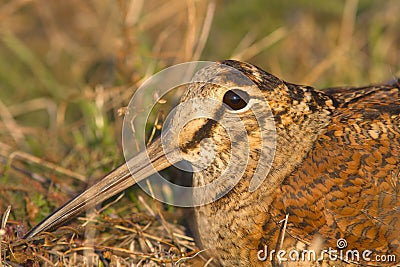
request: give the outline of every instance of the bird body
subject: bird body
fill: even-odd
[[[276,255],[263,261],[260,257],[264,248],[277,251],[281,249],[302,251],[312,248],[319,250],[338,247],[338,240],[345,240],[347,245],[341,249],[362,251],[370,250],[369,258],[379,255],[397,255],[395,262],[369,262],[363,258],[353,261],[360,264],[393,265],[400,260],[400,82],[359,88],[335,88],[323,90],[288,83],[250,64],[229,60],[213,64],[196,74],[206,82],[190,84],[182,98],[183,102],[202,96],[227,104],[231,111],[215,107],[215,118],[231,113],[239,117],[245,128],[244,134],[238,131],[233,133],[233,140],[224,126],[209,118],[199,118],[188,123],[178,131],[174,131],[174,127],[186,111],[179,109],[172,120],[170,135],[176,139],[183,158],[200,166],[206,164],[198,157],[204,156],[209,164],[193,175],[194,187],[203,187],[219,179],[233,158],[238,163],[236,167],[244,167],[244,172],[240,175],[234,171],[227,174],[226,179],[200,194],[193,196],[201,204],[194,208],[201,245],[224,266],[266,266],[281,263]],[[94,189],[89,189],[59,209],[26,235],[30,237],[64,222],[72,216],[134,183],[125,181],[130,177],[126,166],[122,166],[102,180]],[[155,145],[149,147],[149,156],[162,170],[167,164],[156,140]],[[266,165],[271,162],[263,176],[264,180],[256,190],[250,190],[253,177],[259,164]],[[242,83],[226,71],[226,66],[244,75],[254,84]],[[274,134],[276,139],[274,143],[268,137],[266,143],[267,155],[264,159],[261,150],[265,134],[263,130]],[[232,150],[232,146],[245,147],[248,143],[248,154]],[[152,174],[137,167],[136,171],[140,177]],[[107,181],[119,185],[112,190],[108,187],[104,190]],[[213,146],[201,143],[202,138],[212,140]],[[260,89],[262,97],[253,93],[252,88]],[[268,102],[269,110],[263,112],[262,105]],[[202,202],[205,197],[211,197],[211,202]],[[95,193],[96,197],[87,197]]]
[[[224,266],[265,266],[265,263],[258,261],[257,254],[265,245],[271,249],[289,249],[298,246],[299,241],[304,244],[303,248],[309,247],[318,239],[323,249],[328,246],[336,248],[337,240],[344,239],[348,244],[347,250],[370,250],[377,255],[400,255],[399,237],[400,223],[400,109],[399,84],[372,86],[361,88],[341,88],[318,91],[310,87],[298,86],[281,81],[280,85],[273,87],[281,93],[272,93],[273,99],[267,99],[273,112],[277,130],[277,145],[274,162],[266,180],[276,181],[275,185],[267,189],[263,186],[254,192],[247,192],[253,163],[249,162],[248,168],[241,180],[225,197],[207,205],[196,208],[198,227],[202,243],[219,257]],[[249,65],[236,62],[229,63],[237,69],[245,69],[246,73],[265,81],[273,79],[268,73]],[[288,215],[286,233],[282,233],[282,220]],[[210,181],[220,174],[214,176],[211,172],[205,175]],[[278,105],[284,105],[286,111],[282,114]],[[203,180],[198,178],[202,174],[194,174],[194,181]],[[271,90],[271,84],[267,84],[262,90]],[[278,95],[287,95],[281,98],[275,103]],[[282,234],[286,235],[280,244]],[[260,144],[253,140],[252,144]],[[257,158],[257,154],[249,158]]]

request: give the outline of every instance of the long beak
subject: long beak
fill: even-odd
[[[27,233],[24,237],[25,239],[33,237],[41,232],[53,229],[61,225],[86,210],[98,204],[129,187],[157,172],[166,168],[175,162],[168,161],[166,155],[163,150],[160,137],[152,143],[148,148],[137,155],[111,172],[85,191],[73,198],[51,214]]]

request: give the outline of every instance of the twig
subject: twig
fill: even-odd
[[[8,157],[10,162],[16,158],[38,164],[39,165],[55,171],[59,173],[76,179],[86,183],[87,181],[86,177],[82,175],[62,167],[50,162],[44,160],[27,153],[22,151],[13,151]],[[1,142],[0,145],[1,147]]]
[[[201,250],[197,252],[194,255],[180,258],[179,260],[175,262],[176,265],[180,263],[181,261],[185,261],[186,260],[195,258],[196,256],[205,251],[207,250]],[[213,259],[209,259],[209,261],[211,260]]]
[[[215,12],[216,2],[217,1],[214,0],[210,1],[207,7],[206,15],[204,20],[202,30],[199,37],[197,46],[192,57],[192,60],[195,61],[199,59],[201,54],[204,49],[206,42],[207,42],[211,27]]]
[[[25,145],[25,137],[23,133],[11,114],[8,109],[2,101],[0,99],[0,117],[3,122],[4,122],[4,126],[6,127],[10,134],[13,139],[14,137],[15,142],[20,146]]]
[[[270,46],[276,43],[282,39],[287,35],[287,31],[285,27],[280,27],[259,41],[255,43],[246,49],[232,56],[232,59],[240,60],[245,61],[253,57]]]
[[[1,223],[0,234],[0,267],[3,267],[2,260],[2,250],[1,246],[3,239],[4,235],[6,234],[6,230],[5,230],[8,219],[11,209],[11,205],[9,205],[3,215]]]

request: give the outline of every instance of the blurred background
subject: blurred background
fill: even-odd
[[[15,240],[57,207],[122,162],[121,135],[123,109],[128,103],[136,88],[154,73],[174,64],[196,60],[216,61],[230,58],[250,62],[287,81],[309,85],[319,88],[344,85],[365,85],[394,79],[400,75],[400,2],[396,0],[377,1],[363,0],[318,1],[260,0],[241,1],[237,0],[90,0],[86,1],[18,0],[2,0],[0,7],[0,213],[8,222],[0,227],[6,229],[7,235],[0,238],[5,243]],[[103,215],[112,218],[128,218],[140,228],[149,225],[149,235],[173,239],[167,247],[177,249],[173,257],[195,256],[198,250],[192,239],[187,211],[155,203],[134,189],[129,189],[123,197],[110,200]],[[154,244],[167,243],[135,233],[128,237],[131,243],[100,241],[113,252],[107,256],[92,253],[104,266],[101,256],[109,262],[128,259],[143,265],[158,266],[162,257],[155,253]],[[22,263],[38,261],[38,256],[13,252],[3,255],[7,261]],[[122,247],[136,245],[134,249],[143,252],[145,256],[116,253],[109,247]],[[61,258],[43,250],[36,250],[49,266]],[[101,217],[93,223],[116,231],[115,221]],[[160,123],[155,115],[148,128],[159,130]],[[178,241],[171,237],[168,228],[181,235]],[[133,219],[133,210],[144,217]],[[11,212],[5,212],[11,204]],[[208,259],[202,258],[203,266]]]

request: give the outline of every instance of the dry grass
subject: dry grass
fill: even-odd
[[[47,0],[9,0],[0,6],[0,210],[3,214],[11,206],[8,218],[0,230],[1,250],[1,264],[8,266],[106,266],[176,266],[208,265],[207,260],[195,245],[187,226],[191,222],[186,213],[180,209],[165,206],[148,198],[135,188],[127,190],[124,197],[114,199],[92,215],[87,214],[69,226],[31,241],[23,242],[20,238],[28,229],[57,207],[123,161],[120,141],[122,120],[118,113],[145,79],[166,66],[192,60],[216,60],[234,58],[254,63],[288,81],[320,86],[356,85],[387,80],[400,75],[400,19],[400,3],[396,0],[377,2],[362,0],[333,1],[326,5],[320,1],[269,1],[253,0],[244,5],[242,1],[142,0],[55,1]],[[149,121],[149,133],[154,123]],[[171,175],[180,176],[171,171]]]
[[[21,240],[18,236],[19,232],[18,223],[11,221],[4,229],[3,244],[8,244],[4,264],[14,266],[21,264],[25,266],[172,266],[191,266],[201,262],[205,263],[201,254],[202,252],[197,249],[193,238],[186,235],[183,226],[166,222],[161,213],[157,214],[150,208],[145,211],[134,210],[132,214],[123,218],[113,216],[101,215],[99,211],[94,214],[79,218],[81,226],[76,225],[62,227],[52,233],[45,233],[35,238],[28,240]],[[139,198],[142,203],[145,200]]]

